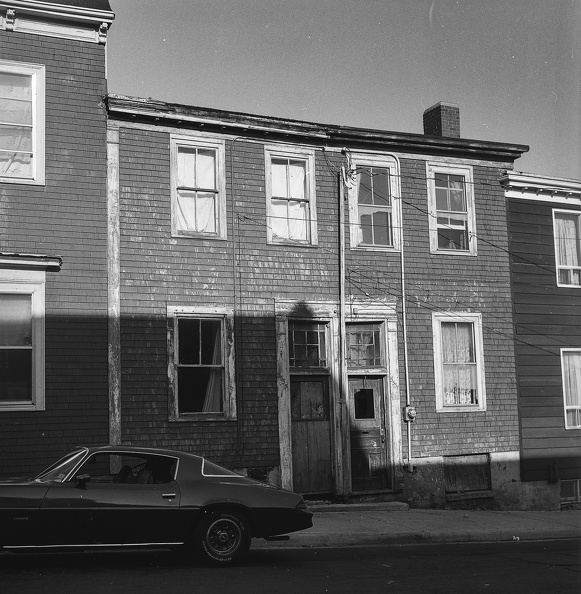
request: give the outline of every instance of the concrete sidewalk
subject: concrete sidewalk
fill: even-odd
[[[430,510],[408,509],[405,504],[366,504],[336,505],[311,508],[314,513],[312,528],[290,535],[290,540],[269,542],[258,539],[253,542],[253,547],[291,548],[310,547],[359,546],[386,544],[441,543],[541,540],[581,537],[581,510],[569,511],[488,511]]]

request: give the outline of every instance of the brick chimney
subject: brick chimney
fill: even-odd
[[[424,134],[430,136],[435,136],[453,138],[460,138],[460,121],[459,106],[448,103],[440,102],[424,111],[423,118]]]

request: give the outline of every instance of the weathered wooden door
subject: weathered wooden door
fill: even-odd
[[[389,485],[388,446],[383,386],[383,377],[349,377],[350,442],[351,454],[351,479],[353,492],[360,492],[386,489]]]
[[[331,492],[333,488],[332,473],[331,439],[329,393],[329,376],[306,376],[291,378],[291,395],[293,490],[300,493],[324,493]]]

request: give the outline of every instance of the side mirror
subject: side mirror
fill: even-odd
[[[81,475],[77,475],[75,478],[75,488],[86,489],[86,483],[91,481],[91,476],[87,474],[83,474]]]

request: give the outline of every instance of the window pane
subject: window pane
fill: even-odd
[[[32,300],[31,295],[0,294],[0,346],[28,347],[32,347]]]
[[[17,401],[32,402],[32,349],[0,349],[0,401]]]
[[[289,197],[289,193],[287,185],[287,160],[277,160],[273,159],[271,164],[272,184],[272,197]]]
[[[32,101],[32,76],[12,73],[0,72],[0,98],[6,98],[27,101]]]
[[[300,199],[304,199],[305,195],[305,162],[291,161],[289,164],[289,188],[290,192],[289,197]]]
[[[581,407],[581,351],[577,352],[570,352],[564,351],[563,356],[564,396],[566,406]]]
[[[178,362],[181,364],[189,364],[200,365],[200,320],[192,319],[182,318],[178,320],[178,330],[179,334],[178,339],[179,347]]]
[[[196,206],[196,222],[195,224],[197,232],[216,233],[216,194],[213,194],[198,192],[196,197],[197,201]]]
[[[288,206],[289,220],[288,224],[289,232],[289,238],[298,241],[306,241],[308,238],[308,205],[304,202],[299,202],[289,201]]]
[[[581,274],[581,215],[565,213],[555,213],[556,256],[558,266],[561,267],[559,271],[559,283],[564,284],[577,285],[581,284],[580,280]]]
[[[376,245],[391,245],[390,213],[385,211],[376,211],[373,216],[374,239],[373,243]]]
[[[373,168],[373,202],[375,205],[390,206],[389,178],[389,174],[387,169],[377,168]]]
[[[449,207],[448,204],[448,191],[444,188],[440,188],[436,187],[436,209],[440,211],[447,211]]]
[[[28,152],[32,151],[32,128],[28,126],[8,126],[0,124],[0,150],[7,151],[24,152]]]
[[[202,365],[221,365],[222,361],[221,342],[221,320],[201,320],[201,361]]]
[[[203,367],[187,367],[178,369],[178,386],[179,410],[180,414],[195,413],[218,413],[223,412],[222,400],[222,370]]]
[[[358,204],[373,204],[372,192],[371,168],[360,167],[358,175]]]
[[[32,102],[17,101],[0,98],[0,121],[5,123],[22,124],[30,126],[32,125]]]
[[[211,150],[199,149],[197,156],[197,187],[204,189],[216,189],[215,162],[215,151]]]
[[[288,217],[288,200],[278,200],[273,198],[271,202],[271,213],[270,222],[273,236],[281,238],[289,238]]]
[[[468,232],[466,228],[462,230],[458,230],[446,228],[438,228],[438,247],[442,249],[453,250],[468,250]]]
[[[291,323],[289,326],[289,358],[291,367],[323,367],[327,365],[326,356],[326,338],[325,334],[326,330],[324,325],[318,324]]]
[[[33,157],[31,153],[5,152],[0,152],[0,175],[10,175],[16,177],[28,178],[32,176],[33,164]],[[2,140],[1,137],[2,133],[1,126],[0,127],[0,144]]]
[[[375,418],[374,401],[374,394],[373,389],[362,389],[355,391],[354,396],[355,419],[371,419]]]
[[[381,366],[383,362],[381,337],[381,333],[378,326],[374,325],[350,325],[347,331],[347,350],[348,364],[350,368],[357,367],[363,368],[377,366]]]
[[[195,168],[196,158],[196,148],[188,148],[180,147],[178,150],[177,160],[178,178],[178,187],[192,188],[196,188],[196,172]]]

